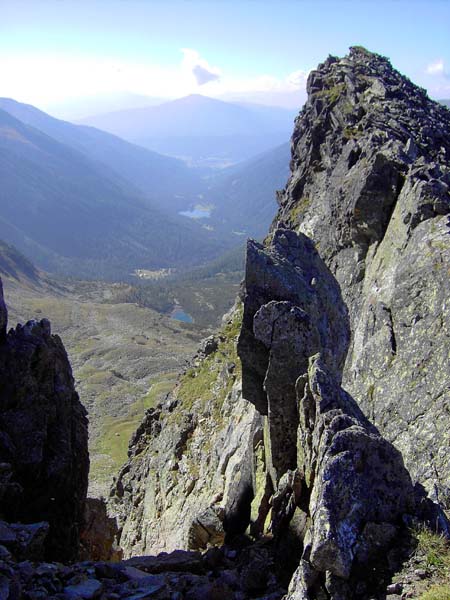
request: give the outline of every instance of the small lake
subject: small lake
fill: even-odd
[[[211,213],[211,209],[203,207],[195,206],[192,210],[184,211],[179,212],[180,215],[195,219],[209,218]]]
[[[193,318],[189,314],[185,312],[180,308],[175,308],[170,315],[173,319],[187,323],[193,323]]]

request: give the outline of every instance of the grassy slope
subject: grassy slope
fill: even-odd
[[[98,495],[107,493],[111,479],[125,459],[130,436],[142,419],[145,409],[158,401],[168,392],[185,360],[193,354],[203,333],[198,327],[179,323],[149,309],[130,304],[106,304],[103,300],[109,300],[114,290],[108,284],[72,284],[70,288],[55,288],[51,282],[43,280],[36,281],[3,275],[5,298],[9,308],[9,325],[33,318],[49,317],[52,323],[52,332],[60,335],[66,347],[73,369],[78,392],[89,413],[91,466],[90,493]]]

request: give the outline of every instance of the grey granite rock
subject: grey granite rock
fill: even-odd
[[[129,458],[113,487],[108,509],[118,520],[121,532],[119,541],[126,557],[136,555],[183,549],[203,549],[212,544],[221,545],[228,534],[244,531],[250,520],[250,507],[255,483],[254,462],[254,450],[262,436],[261,417],[252,405],[242,398],[236,344],[242,316],[242,307],[238,304],[225,320],[221,333],[205,353],[202,349],[180,379],[178,385],[165,404],[149,411],[130,443]]]
[[[448,371],[450,237],[448,223],[450,208],[450,113],[446,108],[430,100],[422,90],[392,68],[387,59],[360,48],[352,48],[348,57],[341,59],[331,57],[310,74],[308,82],[308,100],[296,121],[292,142],[291,176],[285,188],[279,195],[280,208],[273,224],[273,232],[282,225],[310,236],[323,259],[339,283],[349,311],[352,340],[343,375],[343,383],[383,434],[401,450],[411,474],[445,505],[450,507],[448,413],[450,398]]]
[[[309,524],[305,533],[303,554],[298,572],[292,583],[288,598],[314,598],[326,575],[328,580],[324,588],[332,599],[366,597],[357,593],[359,580],[366,582],[367,574],[380,567],[388,551],[393,548],[405,530],[405,517],[416,512],[416,504],[413,486],[400,454],[390,443],[383,439],[375,428],[364,416],[356,403],[337,383],[326,369],[319,356],[311,358],[306,381],[301,379],[297,387],[300,414],[299,435],[299,469],[304,475],[309,499],[308,506]]]
[[[274,488],[287,469],[296,469],[296,442],[298,419],[295,392],[295,383],[298,377],[307,371],[308,358],[320,350],[330,368],[338,379],[344,363],[350,335],[345,305],[342,301],[339,288],[308,238],[290,231],[279,229],[274,234],[270,245],[266,248],[252,241],[248,242],[243,296],[244,300],[243,324],[238,343],[238,353],[242,362],[242,385],[244,397],[254,402],[257,410],[268,416],[268,452],[271,458],[269,470]]]
[[[71,368],[63,345],[59,337],[51,334],[49,320],[31,321],[10,330],[0,348],[0,512],[6,520],[27,522],[46,521],[51,525],[46,541],[46,556],[62,559],[76,556],[84,503],[86,497],[89,463],[87,445],[87,422],[86,413],[75,391]]]

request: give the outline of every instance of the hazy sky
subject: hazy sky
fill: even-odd
[[[330,54],[344,55],[350,45],[359,44],[391,58],[394,66],[428,90],[431,97],[450,98],[450,1],[378,0],[340,1],[262,0],[158,1],[70,0],[48,1],[0,0],[0,96],[7,96],[45,108],[70,98],[122,92],[162,97],[177,97],[191,93],[200,93],[213,96],[245,94],[251,99],[258,99],[264,91],[264,101],[282,104],[296,104],[300,89],[304,89],[306,73]]]

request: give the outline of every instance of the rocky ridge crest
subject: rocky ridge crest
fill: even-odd
[[[355,46],[343,60],[331,57],[310,74],[308,81],[308,100],[296,121],[292,142],[291,176],[285,188],[278,196],[280,207],[271,230],[283,225],[309,236],[340,286],[349,314],[352,338],[343,373],[343,385],[358,401],[365,414],[402,453],[411,474],[448,508],[450,486],[447,424],[450,404],[450,381],[448,377],[450,244],[448,221],[450,206],[450,112],[395,70],[385,58]]]

